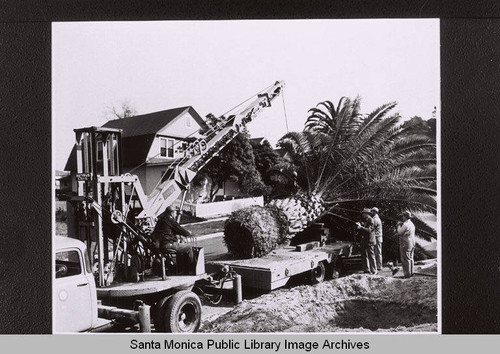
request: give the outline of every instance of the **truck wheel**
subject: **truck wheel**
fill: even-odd
[[[165,332],[165,329],[164,320],[163,320],[166,307],[166,305],[165,305],[170,298],[171,297],[165,297],[156,302],[156,303],[151,309],[152,316],[154,327],[155,325],[155,332]]]
[[[310,279],[312,284],[316,284],[320,283],[324,280],[326,272],[325,266],[323,262],[320,262],[316,268],[312,269],[310,275]]]
[[[201,322],[201,302],[198,296],[190,290],[179,291],[179,292],[172,296],[166,304],[164,315],[164,325],[166,331],[174,333],[181,332],[188,333],[195,332],[199,329]]]

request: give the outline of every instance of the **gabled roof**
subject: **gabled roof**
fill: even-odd
[[[202,129],[208,128],[205,122],[192,106],[187,106],[135,116],[121,119],[112,120],[105,123],[103,127],[109,128],[122,129],[123,167],[136,166],[144,162],[150,149],[156,135],[160,131],[166,126],[185,113],[189,113]],[[73,147],[65,167],[66,171],[76,172],[76,149]]]
[[[202,128],[206,128],[206,124],[199,114],[191,106],[187,106],[156,112],[120,119],[110,120],[102,127],[122,129],[122,137],[125,138],[135,136],[139,136],[155,134],[161,130],[167,125],[183,114],[189,112],[194,119]]]

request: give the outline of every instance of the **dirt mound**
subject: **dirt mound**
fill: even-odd
[[[417,274],[424,274],[433,275],[437,275],[437,265],[435,264],[427,264],[429,265],[415,266],[414,272]]]
[[[331,332],[354,331],[358,332],[371,331],[437,331],[437,283],[434,277],[414,277],[410,279],[400,279],[388,277],[357,274],[311,286],[299,286],[294,288],[278,290],[251,300],[244,301],[232,310],[202,328],[202,332]]]

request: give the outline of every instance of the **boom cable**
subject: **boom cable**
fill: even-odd
[[[226,112],[222,114],[219,118],[223,117],[230,112],[234,111],[234,110],[250,100],[262,92],[267,90],[275,84],[272,84],[267,87],[243,101]],[[213,126],[208,129],[204,134],[209,141],[217,132],[217,126]],[[129,170],[128,173],[132,172],[138,168],[144,165],[160,155],[161,155],[161,151],[152,157],[147,159],[142,163]],[[173,144],[173,148],[174,147],[179,144],[184,143],[186,141],[180,140]],[[198,131],[194,131],[185,137],[186,138],[192,137],[193,135],[198,133]],[[236,118],[233,116],[225,122],[228,123]]]
[[[289,133],[289,129],[287,115],[286,107],[285,102],[284,94],[284,90],[283,89],[281,93],[282,97],[283,106],[285,121],[287,133]]]
[[[176,167],[188,161],[192,156],[186,155],[181,158],[173,161],[169,164],[167,169],[162,175],[157,183],[153,189],[154,190],[162,183],[172,178],[174,172]],[[222,114],[219,118],[225,117],[228,113],[233,111],[244,104],[260,94],[261,93],[266,91],[274,85],[273,83],[267,87],[243,101],[229,110]],[[209,128],[204,134],[204,138],[207,142],[211,140],[219,131],[220,126],[216,125]],[[128,171],[129,173],[148,163],[161,154],[161,150],[159,153],[150,158]],[[232,115],[230,118],[225,120],[224,123],[229,123],[235,119],[236,115]],[[182,140],[178,140],[172,147],[173,148],[179,144],[186,143]],[[198,133],[198,131],[193,131],[195,132],[190,133],[186,138],[192,137],[193,135]],[[153,202],[155,202],[159,196],[158,194]],[[165,180],[165,175],[167,177]],[[285,116],[286,118],[286,111]],[[288,123],[287,128],[288,130]]]

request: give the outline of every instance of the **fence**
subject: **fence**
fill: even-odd
[[[257,197],[236,199],[232,200],[209,203],[203,203],[197,204],[185,203],[184,210],[190,211],[194,216],[203,218],[207,218],[219,216],[227,215],[234,211],[245,207],[254,205],[263,206],[264,204],[264,200],[262,196]]]

